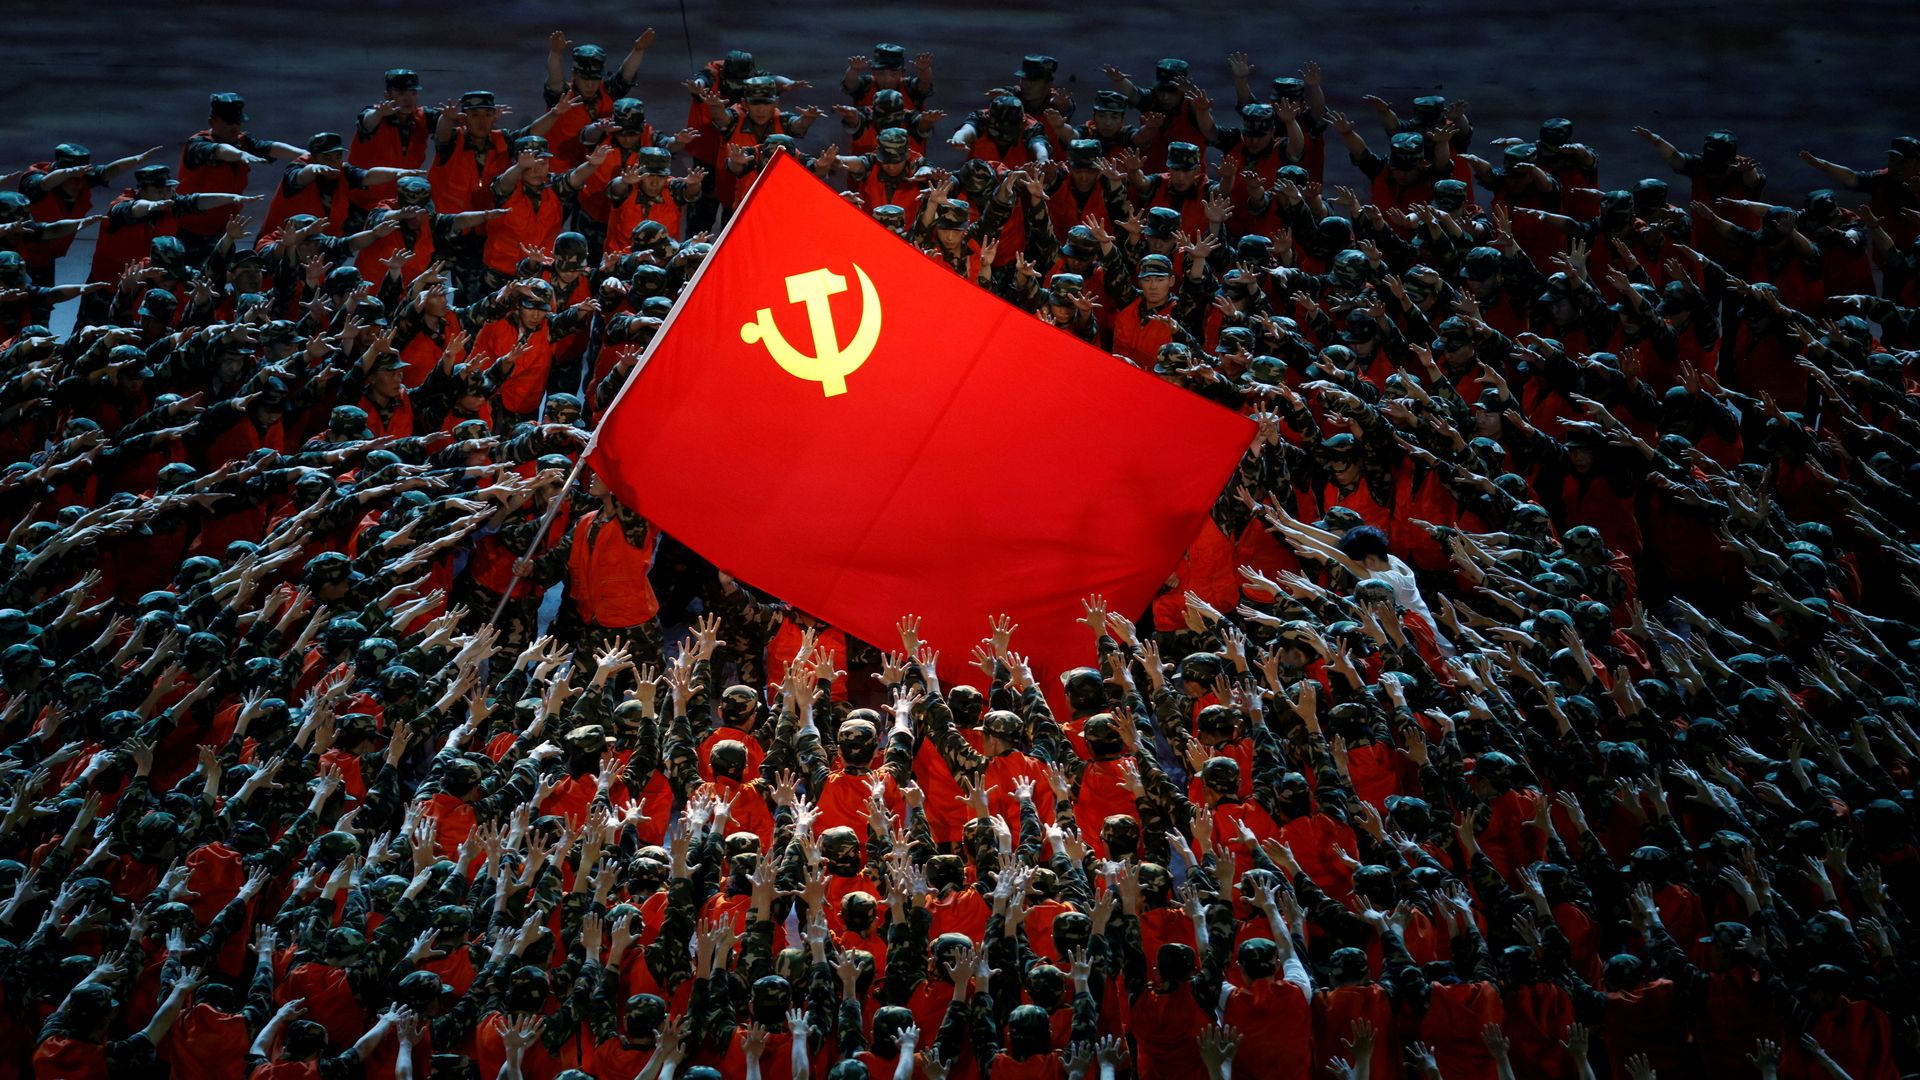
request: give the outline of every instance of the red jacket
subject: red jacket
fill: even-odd
[[[1233,986],[1221,1013],[1221,1022],[1240,1031],[1242,1040],[1234,1061],[1234,1074],[1244,1080],[1310,1080],[1315,1060],[1312,1001],[1298,986],[1277,975],[1253,981],[1250,986]]]
[[[1422,1021],[1420,1038],[1433,1050],[1443,1075],[1453,1080],[1496,1080],[1498,1073],[1493,1059],[1482,1038],[1482,1032],[1486,1025],[1500,1023],[1503,1017],[1503,1004],[1498,988],[1490,982],[1431,984],[1428,1006]]]
[[[1181,984],[1164,993],[1151,988],[1141,993],[1132,1002],[1131,1028],[1135,1042],[1138,1080],[1204,1080],[1207,1074],[1199,1056],[1197,1041],[1200,1032],[1211,1023],[1211,1017],[1195,998],[1189,985]]]
[[[1315,1042],[1316,1054],[1323,1071],[1334,1059],[1348,1056],[1343,1044],[1350,1036],[1351,1025],[1355,1019],[1364,1018],[1372,1024],[1377,1034],[1379,1048],[1372,1056],[1369,1080],[1398,1080],[1404,1073],[1401,1055],[1391,1050],[1399,1044],[1395,1032],[1393,1004],[1385,989],[1375,984],[1331,988],[1317,993],[1314,1000]]]

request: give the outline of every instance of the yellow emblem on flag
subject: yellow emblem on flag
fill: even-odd
[[[856,264],[852,266],[861,288],[862,314],[852,339],[844,349],[840,347],[829,298],[848,289],[846,278],[823,268],[785,277],[789,303],[804,304],[813,336],[814,353],[810,356],[791,346],[782,335],[769,308],[759,308],[754,321],[742,324],[740,335],[745,344],[762,344],[780,367],[798,378],[819,382],[827,398],[847,392],[845,378],[864,364],[876,345],[881,327],[881,308],[874,285],[863,269]]]

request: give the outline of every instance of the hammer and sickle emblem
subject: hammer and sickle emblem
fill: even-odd
[[[810,356],[788,344],[775,324],[771,308],[759,308],[754,321],[742,324],[740,335],[745,344],[762,344],[780,367],[795,377],[820,383],[826,398],[846,393],[845,378],[865,363],[877,342],[881,326],[881,311],[875,287],[864,270],[854,263],[853,268],[861,289],[862,310],[859,324],[845,349],[840,347],[828,298],[848,289],[846,278],[823,268],[785,277],[789,302],[805,305],[813,337],[814,354]]]

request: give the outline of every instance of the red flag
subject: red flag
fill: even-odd
[[[727,572],[866,640],[890,646],[901,614],[919,614],[922,638],[942,651],[942,673],[955,680],[995,613],[1006,612],[1021,626],[1012,646],[1049,675],[1095,659],[1091,634],[1076,622],[1087,594],[1102,593],[1116,613],[1142,612],[1181,557],[1256,431],[1251,421],[1101,352],[980,289],[888,231],[780,154],[744,201],[662,326],[635,374],[596,432],[589,462],[621,500]]]

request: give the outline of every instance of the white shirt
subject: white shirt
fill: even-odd
[[[1442,632],[1439,625],[1419,590],[1414,571],[1396,556],[1388,555],[1388,569],[1372,571],[1368,579],[1385,582],[1393,588],[1396,602],[1403,610],[1412,611],[1422,616],[1433,629],[1441,654],[1452,656],[1455,650]]]

